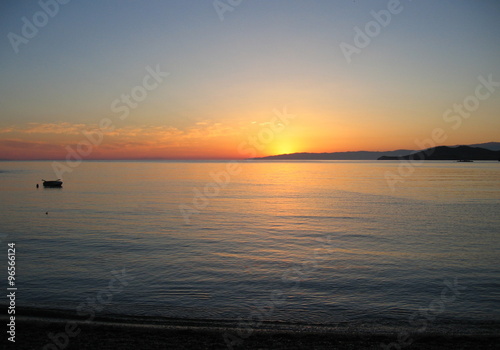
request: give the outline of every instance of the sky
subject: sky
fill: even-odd
[[[80,1],[56,0],[26,1],[4,0],[0,9],[0,159],[63,159],[71,156],[86,159],[233,159],[299,152],[378,151],[500,141],[500,2],[496,0],[384,0],[273,0]]]

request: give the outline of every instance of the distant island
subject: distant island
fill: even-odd
[[[257,158],[252,158],[255,160],[402,160],[406,159],[437,160],[461,160],[465,159],[472,160],[500,160],[500,142],[487,142],[489,143],[476,144],[463,146],[440,146],[424,150],[409,150],[403,149],[391,151],[360,151],[342,152],[320,153],[309,153],[305,152],[299,153],[277,155]]]
[[[440,146],[402,156],[382,156],[377,159],[380,160],[453,160],[457,161],[474,160],[500,160],[500,151],[495,151],[483,148],[466,146],[451,147],[445,146]]]

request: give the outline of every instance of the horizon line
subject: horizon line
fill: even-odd
[[[148,158],[149,157],[141,158],[93,158],[81,159],[78,161],[239,161],[252,160],[285,155],[304,154],[323,154],[346,153],[357,153],[364,152],[377,153],[388,152],[403,151],[418,152],[438,147],[454,147],[467,146],[471,147],[470,145],[462,144],[457,145],[439,145],[428,148],[418,149],[401,149],[378,151],[372,151],[360,150],[356,151],[312,152],[298,152],[278,154],[257,157],[245,158],[218,157],[210,158],[199,158],[195,157],[191,158],[170,158],[166,157],[164,158],[160,157]],[[1,162],[8,161],[70,161],[66,158],[29,158],[25,159],[0,159]],[[488,141],[490,142],[475,143],[471,145],[494,143],[500,143],[496,141]]]

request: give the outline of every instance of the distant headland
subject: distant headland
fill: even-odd
[[[440,146],[431,148],[424,150],[408,150],[404,149],[389,151],[361,151],[343,152],[321,153],[309,153],[305,152],[299,153],[277,155],[258,158],[252,158],[255,160],[410,160],[408,159],[417,160],[500,160],[500,142],[489,142],[480,144],[453,146]]]
[[[500,160],[500,152],[478,147],[462,146],[455,147],[441,146],[432,148],[403,156],[382,156],[377,159],[380,160],[449,160],[462,161],[485,160],[494,160],[492,161]]]

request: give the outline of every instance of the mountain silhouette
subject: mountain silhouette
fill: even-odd
[[[393,159],[397,159],[421,152],[434,153],[426,150],[415,150],[399,149],[401,150],[387,151],[360,151],[321,153],[310,153],[306,152],[268,156],[266,157],[252,158],[256,160],[362,160]],[[453,148],[462,147],[479,148],[492,151],[500,151],[500,142],[489,142],[487,143],[477,144],[466,146],[453,146],[455,147],[439,146],[442,147]],[[458,160],[464,158],[457,158],[457,155],[453,156],[453,151],[449,151],[447,156],[444,156],[445,160]],[[486,156],[487,160],[499,159],[497,155],[490,159],[493,155],[489,154],[482,154],[481,157]],[[464,155],[465,159],[472,158],[473,153],[469,158],[466,157],[467,151],[466,150]],[[437,154],[441,154],[445,150],[440,150]],[[426,156],[422,159],[431,159]]]
[[[478,147],[462,146],[453,147],[443,146],[440,146],[402,156],[382,156],[377,159],[380,160],[457,160],[500,160],[500,152]]]

